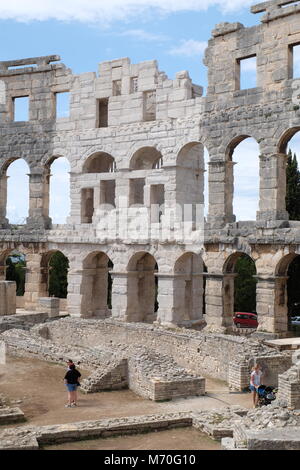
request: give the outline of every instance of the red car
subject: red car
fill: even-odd
[[[257,315],[252,313],[237,312],[233,320],[234,324],[239,328],[243,327],[248,328],[257,328],[258,326]]]

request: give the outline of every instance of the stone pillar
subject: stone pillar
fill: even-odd
[[[287,283],[288,277],[276,277],[256,276],[257,280],[257,310],[259,327],[257,331],[267,333],[278,334],[283,335],[288,332],[288,322],[287,299]]]
[[[50,177],[49,173],[45,173],[42,169],[35,169],[29,176],[29,191],[30,195],[29,208],[29,216],[27,219],[27,224],[31,227],[39,229],[43,228],[47,229],[51,228],[51,220],[49,217],[49,181]]]
[[[25,304],[25,310],[29,310],[35,311],[38,305],[38,298],[45,295],[44,289],[40,287],[43,286],[42,279],[42,271],[41,264],[42,254],[27,254],[26,257],[26,269],[25,288],[24,298]]]
[[[68,315],[75,317],[81,317],[82,313],[82,287],[83,271],[79,268],[78,270],[78,264],[73,262],[74,261],[69,260],[68,281],[68,295],[67,299],[68,307]]]
[[[157,322],[164,326],[181,326],[190,327],[204,323],[202,311],[203,285],[202,281],[203,275],[202,273],[187,276],[187,274],[167,274],[159,273],[155,275],[158,277],[158,300],[159,306]]]
[[[108,288],[108,268],[86,268],[81,271],[81,317],[86,318],[106,318],[110,316],[110,311],[107,304]]]
[[[261,221],[278,220],[285,221],[289,220],[289,216],[286,210],[286,178],[287,158],[287,154],[279,154],[265,155],[266,154],[260,156],[260,198],[259,211],[257,214],[257,220]]]
[[[223,226],[227,223],[235,222],[235,217],[233,214],[233,169],[234,163],[230,161],[222,161],[218,160],[209,162],[209,209],[208,222],[216,226]]]
[[[8,227],[9,226],[9,222],[7,218],[6,219],[7,205],[7,182],[8,176],[7,178],[6,174],[2,174],[1,176],[0,174],[0,229],[4,229]]]
[[[228,332],[232,329],[234,312],[232,305],[233,305],[234,291],[234,275],[230,274],[224,274],[205,273],[206,281],[205,295],[206,309],[206,314],[205,318],[207,325],[205,330],[209,332],[224,333]]]
[[[111,274],[113,282],[112,287],[112,317],[113,319],[126,322],[131,320],[128,317],[128,311],[129,307],[135,310],[137,297],[136,290],[132,291],[128,289],[132,283],[129,282],[129,278],[133,275],[129,272],[118,272],[112,271]]]
[[[16,314],[16,284],[13,280],[13,282],[9,281],[1,281],[0,284],[0,316],[12,315]]]
[[[42,313],[47,313],[49,318],[54,318],[59,317],[60,303],[60,299],[58,298],[50,297],[47,297],[43,298],[39,298],[39,311]]]

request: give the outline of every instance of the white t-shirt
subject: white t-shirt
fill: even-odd
[[[260,369],[258,372],[254,370],[251,374],[251,379],[250,383],[251,385],[260,386],[261,384],[261,380],[262,372]]]

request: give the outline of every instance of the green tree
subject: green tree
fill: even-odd
[[[238,275],[235,280],[235,312],[243,312],[256,313],[256,287],[257,281],[253,276],[257,275],[254,261],[248,256],[241,256],[237,261],[235,270]]]
[[[25,271],[26,265],[25,256],[16,254],[7,258],[6,263],[7,268],[6,269],[6,281],[15,281],[17,285],[17,296],[23,296],[25,291],[25,278],[26,274]]]
[[[52,256],[49,263],[49,296],[53,296],[59,298],[67,298],[67,292],[68,284],[67,277],[69,266],[69,262],[67,258],[60,252],[55,252]]]
[[[298,164],[296,154],[292,155],[292,151],[290,149],[288,153],[287,172],[287,186],[286,207],[289,214],[291,220],[298,221],[300,220],[300,173],[298,168]]]

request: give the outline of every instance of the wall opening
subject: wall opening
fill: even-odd
[[[90,156],[85,163],[83,169],[83,173],[114,173],[116,170],[116,164],[114,158],[110,155],[104,152],[97,152]]]
[[[67,118],[70,116],[70,92],[57,92],[59,93],[55,93],[56,111],[56,119]]]
[[[81,190],[81,223],[87,224],[91,224],[93,220],[94,210],[95,212],[94,203],[94,189],[92,188],[85,188]]]
[[[179,258],[175,264],[174,272],[176,276],[175,278],[176,290],[175,288],[174,308],[176,311],[177,323],[183,325],[186,323],[197,322],[203,318],[203,297],[204,293],[203,274],[203,262],[201,256],[191,253],[186,253]]]
[[[143,115],[144,121],[152,121],[156,120],[156,92],[157,91],[153,90],[152,91],[148,91],[144,92],[143,97]]]
[[[143,147],[134,153],[131,159],[130,164],[130,169],[135,170],[143,170],[158,169],[163,166],[163,158],[161,153],[154,147]]]
[[[103,205],[112,206],[110,207],[115,208],[116,206],[115,200],[116,196],[116,184],[115,180],[102,180],[100,184],[100,204]]]
[[[18,225],[26,225],[26,220],[29,214],[29,177],[30,169],[24,159],[19,159],[12,162],[8,167],[6,173],[8,178],[7,185],[7,216],[11,224]]]
[[[249,89],[257,87],[257,56],[253,56],[248,58],[238,59],[237,63],[236,90],[242,90]]]
[[[23,297],[25,292],[26,268],[26,256],[15,249],[6,259],[6,281],[15,281],[16,283],[17,289],[16,293],[18,297]]]
[[[232,145],[229,157],[234,163],[232,170],[232,187],[230,184],[230,175],[228,175],[228,181],[227,185],[228,191],[226,204],[230,206],[232,197],[233,209],[237,221],[255,221],[258,209],[259,211],[260,184],[260,151],[258,143],[253,138],[241,137]],[[236,145],[237,141],[242,142]]]
[[[144,195],[145,179],[143,178],[139,178],[137,179],[130,179],[129,203],[129,206],[140,205],[144,206]]]
[[[300,337],[300,324],[299,320],[300,316],[300,256],[295,253],[291,253],[280,260],[277,270],[276,301],[276,325],[278,326],[281,333],[285,333],[289,332],[289,336],[293,336]]]
[[[113,90],[113,96],[120,96],[122,93],[122,80],[116,80],[112,82]]]
[[[230,317],[233,319],[236,313],[251,313],[256,314],[256,288],[257,282],[256,277],[256,266],[254,261],[251,257],[244,253],[236,252],[229,257],[224,266],[224,286],[223,290],[224,294],[224,313],[226,317]],[[236,326],[243,326],[243,321]]]
[[[151,185],[150,189],[150,193],[151,215],[151,222],[156,223],[160,223],[162,217],[164,213],[165,195],[165,186],[162,184],[158,184],[156,185]]]
[[[83,276],[81,288],[82,300],[82,316],[89,318],[97,317],[98,318],[106,318],[111,316],[112,302],[112,287],[113,281],[110,272],[113,268],[113,263],[109,257],[103,252],[97,252],[89,255],[85,260],[83,264]]]
[[[56,158],[50,166],[50,172],[51,172],[49,184],[50,185],[49,192],[49,214],[54,224],[66,224],[67,218],[70,214],[71,201],[70,198],[70,165],[68,160],[63,157]]]
[[[285,148],[284,153],[287,153],[288,159],[287,157],[286,186],[286,209],[289,214],[290,220],[296,221],[300,221],[300,168],[299,164],[300,160],[300,132],[296,132],[290,140],[285,144]]]
[[[287,302],[288,312],[287,310],[288,318],[288,327],[289,331],[294,332],[296,336],[300,336],[300,256],[296,256],[289,266],[287,274],[288,278],[287,285]],[[298,316],[298,319],[294,318]]]
[[[29,121],[29,96],[24,96],[26,97],[14,97],[13,100],[13,120],[16,122],[20,122]]]
[[[98,128],[104,128],[108,127],[108,110],[109,100],[110,99],[106,98],[105,99],[101,99],[97,100],[97,107],[96,126]]]
[[[131,300],[129,308],[128,306],[127,317],[129,322],[135,322],[152,323],[157,320],[157,313],[159,309],[158,298],[159,281],[156,275],[158,271],[158,266],[154,257],[148,253],[138,253],[133,256],[128,265],[128,271],[131,273],[128,279],[129,285],[129,292],[131,292]]]
[[[292,79],[300,78],[300,44],[297,44],[289,46],[289,78]]]

